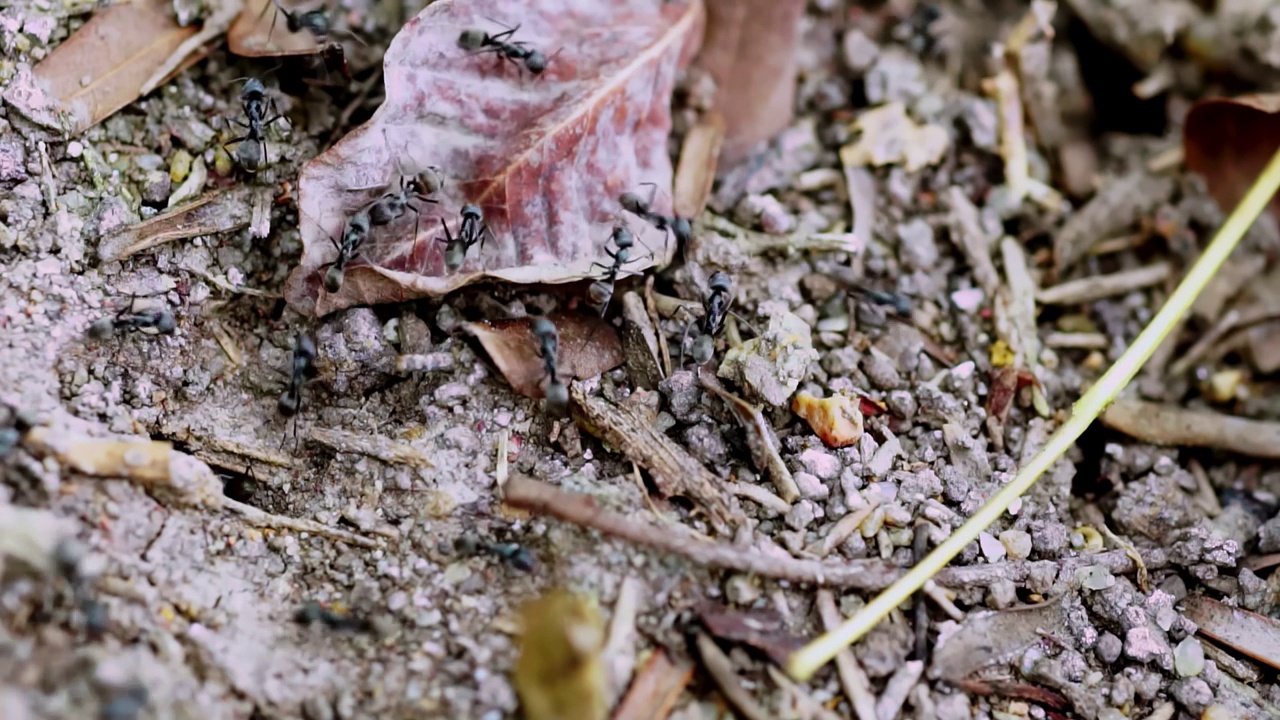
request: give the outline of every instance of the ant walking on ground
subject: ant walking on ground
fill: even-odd
[[[615,226],[604,250],[605,254],[612,260],[611,264],[593,262],[591,268],[600,267],[604,271],[601,278],[592,283],[587,292],[592,302],[600,306],[601,317],[605,316],[608,305],[614,293],[617,278],[624,264],[641,258],[631,258],[630,251],[638,241],[626,226],[620,224]],[[615,249],[611,250],[607,245],[611,240]]]
[[[264,131],[266,127],[277,120],[286,119],[277,110],[273,99],[268,98],[265,85],[258,78],[249,78],[244,85],[240,97],[246,123],[232,117],[232,122],[246,129],[246,134],[222,144],[223,148],[236,159],[237,163],[248,172],[253,173],[264,167],[268,159]],[[235,153],[231,153],[229,146],[238,143]],[[275,113],[271,118],[266,117],[268,110]]]
[[[172,334],[176,328],[176,320],[172,312],[166,308],[152,308],[133,312],[127,309],[115,315],[102,318],[91,324],[87,332],[88,337],[97,340],[103,340],[114,336],[117,331],[134,331],[149,330],[157,334]]]
[[[323,284],[327,292],[335,293],[340,290],[344,281],[345,267],[354,256],[369,234],[372,224],[370,213],[371,206],[367,206],[349,217],[340,242],[329,236],[338,252],[337,256],[324,275]]]
[[[318,44],[324,44],[327,40],[332,27],[325,7],[307,11],[296,10],[292,11],[286,9],[281,5],[280,0],[272,0],[276,10],[266,39],[269,44],[277,20],[281,14],[285,16],[287,30],[292,34],[304,30],[308,31],[315,39]],[[259,16],[260,19],[271,6],[264,4],[263,9]]]
[[[621,194],[618,199],[624,210],[636,215],[664,233],[670,230],[682,247],[692,239],[692,228],[689,220],[675,215],[668,216],[652,210],[652,204],[657,191],[657,185],[653,183],[642,183],[652,188],[650,195],[647,199],[637,193],[628,191]]]
[[[696,364],[702,365],[709,361],[714,354],[714,339],[722,332],[733,301],[732,290],[733,286],[731,278],[722,271],[715,271],[708,280],[708,287],[702,298],[703,314],[697,321],[700,333],[693,343],[690,354]],[[690,326],[686,325],[685,331],[681,343],[681,355],[680,364],[683,368],[684,351]]]
[[[566,384],[560,380],[557,367],[559,335],[553,322],[545,317],[535,317],[530,328],[537,343],[537,352],[543,363],[546,376],[544,391],[546,409],[553,415],[562,417],[568,414],[569,397]]]
[[[292,356],[292,366],[288,385],[278,398],[277,407],[278,413],[288,419],[294,416],[301,410],[302,399],[302,386],[313,370],[317,352],[314,340],[306,334],[300,333],[296,336]],[[296,445],[297,425],[295,420],[294,435]]]

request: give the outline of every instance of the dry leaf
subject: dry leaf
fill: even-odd
[[[789,125],[792,119],[797,78],[797,49],[800,38],[800,23],[805,7],[803,0],[717,0],[709,3],[705,44],[696,62],[716,79],[716,108],[726,120],[723,154],[727,163],[732,163],[758,142],[768,139]]]
[[[660,646],[652,653],[642,669],[638,672],[627,693],[613,715],[614,720],[649,720],[653,718],[666,718],[693,674],[693,665],[686,661],[673,662]]]
[[[1238,608],[1228,606],[1220,602],[1204,596],[1190,596],[1183,601],[1181,609],[1186,617],[1197,625],[1200,633],[1241,653],[1275,668],[1280,668],[1280,623],[1269,617]]]
[[[284,15],[275,10],[272,0],[246,0],[245,5],[227,34],[228,48],[232,54],[248,57],[262,57],[312,55],[320,52],[323,46],[309,31],[289,32]],[[310,5],[301,9],[292,3],[282,3],[286,10],[294,11],[310,9]]]
[[[523,630],[518,658],[514,673],[514,684],[521,701],[524,718],[528,720],[563,720],[569,718],[584,720],[603,720],[607,714],[607,676],[601,656],[605,639],[604,622],[593,598],[554,588],[538,599],[525,603],[520,610]]]
[[[1186,166],[1205,178],[1208,191],[1225,211],[1233,209],[1254,182],[1280,143],[1280,94],[1258,94],[1232,98],[1211,99],[1198,102],[1187,114],[1184,127],[1184,150]],[[1280,219],[1280,197],[1275,197],[1269,206],[1273,215]]]
[[[526,317],[489,323],[463,323],[462,328],[476,337],[504,377],[516,392],[532,398],[542,398],[545,376],[543,360],[538,354],[538,344],[531,331],[532,318]],[[620,337],[613,327],[594,314],[575,313],[550,316],[559,334],[559,354],[556,362],[561,381],[589,378],[620,365],[623,361]]]
[[[387,100],[371,120],[305,166],[298,181],[304,256],[287,283],[286,297],[299,311],[320,316],[354,304],[373,304],[441,294],[487,278],[519,283],[565,283],[596,275],[591,263],[608,261],[604,251],[612,226],[624,217],[616,197],[648,181],[670,189],[673,174],[666,147],[671,126],[669,103],[675,75],[696,48],[703,15],[700,1],[676,4],[652,0],[556,0],[518,8],[497,0],[443,0],[433,3],[402,29],[385,55]],[[436,164],[447,179],[437,203],[372,232],[347,270],[339,293],[323,293],[320,279],[337,252],[330,237],[340,237],[346,217],[396,181],[398,168],[411,173]],[[468,28],[500,32],[499,24],[522,26],[513,37],[546,54],[546,70],[535,76],[491,53],[473,54],[458,47],[459,34]],[[473,248],[460,272],[445,270],[442,218],[456,229],[463,203],[479,204],[492,234],[481,248]],[[634,273],[669,259],[676,245],[657,230],[630,217],[628,223],[639,241],[625,270]],[[658,192],[654,209],[669,214],[669,198]]]
[[[677,216],[687,218],[697,218],[706,207],[714,183],[721,146],[725,132],[725,121],[719,113],[711,111],[686,133],[681,149],[673,190],[673,205]]]
[[[907,115],[905,106],[899,102],[893,102],[865,111],[853,124],[853,128],[862,134],[855,142],[840,148],[840,160],[845,167],[876,167],[901,163],[907,171],[915,171],[940,161],[950,146],[950,138],[942,127],[931,125],[919,125]]]
[[[65,131],[76,136],[141,96],[144,85],[196,31],[195,27],[182,28],[177,25],[165,0],[136,0],[132,2],[115,4],[95,12],[92,18],[35,67],[32,86],[18,78],[5,93],[5,99],[33,121],[57,127],[62,124],[59,114],[65,119]],[[194,62],[200,55],[192,54],[183,63]],[[173,74],[182,70],[180,63]]]
[[[703,623],[711,634],[723,640],[743,643],[765,652],[773,662],[784,666],[790,655],[805,644],[805,640],[791,633],[787,627],[785,620],[776,610],[765,609],[738,610],[717,603],[705,602],[697,610]]]

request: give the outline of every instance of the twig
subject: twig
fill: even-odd
[[[930,580],[922,587],[922,592],[930,598],[949,617],[957,622],[965,619],[966,614],[955,605],[945,590],[937,585],[934,581]]]
[[[708,673],[729,702],[746,720],[770,720],[770,715],[758,705],[742,686],[740,677],[733,671],[731,661],[720,649],[713,638],[704,632],[699,632],[696,641],[702,662]]]
[[[218,288],[230,293],[272,299],[278,299],[282,295],[247,287],[237,287],[232,285],[224,279],[192,267],[182,265],[177,269],[196,275]]]
[[[768,509],[781,516],[786,514],[791,510],[791,505],[765,488],[751,483],[731,482],[727,484],[727,489],[736,496],[746,498]]]
[[[666,718],[681,693],[692,677],[694,667],[686,661],[673,662],[661,648],[657,648],[635,679],[620,706],[616,710],[612,720],[651,720],[655,718]]]
[[[634,514],[626,515],[598,507],[591,496],[564,491],[541,481],[514,474],[506,485],[505,502],[509,505],[599,531],[603,534],[690,560],[696,564],[822,587],[875,591],[888,587],[903,575],[905,570],[882,560],[817,561],[760,553],[751,547],[708,541],[675,524],[658,527],[637,519]],[[1019,561],[948,568],[937,574],[936,583],[950,587],[985,587],[999,581],[1023,582],[1034,573],[1041,573],[1047,568],[1057,568],[1059,580],[1073,580],[1076,569],[1090,565],[1102,565],[1115,574],[1133,573],[1134,563],[1123,551],[1112,551],[1058,561]],[[1155,549],[1144,560],[1149,569],[1162,567],[1168,562],[1164,550]]]
[[[738,247],[746,254],[754,256],[776,251],[793,252],[835,252],[860,253],[865,246],[865,241],[851,233],[797,233],[777,235],[742,228],[728,219],[705,210],[695,223],[695,233],[713,232],[735,240]]]
[[[1190,410],[1180,406],[1129,399],[1115,401],[1101,416],[1103,424],[1145,442],[1159,445],[1176,446],[1209,447],[1261,458],[1280,458],[1280,423],[1248,419],[1205,410]]]
[[[410,444],[383,437],[322,428],[313,428],[309,434],[309,438],[338,452],[362,455],[380,460],[389,464],[399,464],[422,468],[435,468],[434,463],[418,449]]]
[[[1072,413],[1028,464],[1008,483],[909,573],[834,631],[829,632],[792,656],[786,668],[797,679],[806,680],[840,650],[860,638],[897,607],[907,600],[930,578],[943,575],[939,571],[993,523],[1063,455],[1130,381],[1212,278],[1280,187],[1280,151],[1277,151],[1223,226],[1154,318],[1110,369],[1074,404]],[[1148,557],[1148,569],[1155,567],[1152,557]],[[1126,565],[1133,562],[1124,556]]]
[[[834,657],[842,688],[848,698],[858,720],[878,720],[874,695],[871,689],[869,678],[850,649],[844,648]],[[816,606],[824,628],[829,631],[837,627],[842,619],[835,604],[833,592],[824,589],[817,592]]]
[[[1010,69],[1006,68],[998,72],[996,76],[983,81],[983,90],[995,100],[999,110],[1000,154],[1004,161],[1005,181],[1014,203],[1020,202],[1027,195],[1029,174],[1023,111],[1017,78]]]
[[[783,501],[789,504],[801,498],[798,486],[778,451],[778,442],[772,426],[766,421],[759,408],[726,391],[712,374],[697,368],[698,379],[703,388],[724,400],[746,432],[747,443],[757,469],[767,474],[773,481]]]
[[[1246,328],[1262,323],[1280,319],[1280,309],[1272,308],[1259,308],[1246,313],[1235,309],[1230,310],[1221,317],[1218,322],[1176,361],[1169,367],[1169,373],[1174,376],[1183,375],[1203,359],[1214,356],[1230,344],[1222,342],[1225,337]]]
[[[636,629],[636,619],[641,597],[644,591],[644,582],[633,576],[627,576],[621,584],[609,627],[608,638],[602,653],[602,659],[610,675],[610,697],[608,705],[613,706],[626,689],[634,670],[636,659],[635,641],[637,636]]]
[[[1055,305],[1085,303],[1163,283],[1172,273],[1172,266],[1165,262],[1158,262],[1144,267],[1105,275],[1089,277],[1067,282],[1039,291],[1035,298],[1042,304]]]
[[[908,695],[913,687],[919,682],[924,670],[924,662],[916,660],[904,662],[890,678],[876,704],[876,713],[879,720],[895,720],[899,715]]]
[[[1044,339],[1044,345],[1051,348],[1070,349],[1091,349],[1102,350],[1109,347],[1109,341],[1104,334],[1085,332],[1077,333],[1053,332],[1046,335]]]
[[[678,444],[656,429],[652,422],[638,409],[628,404],[616,405],[602,398],[588,395],[583,389],[581,382],[573,382],[570,392],[575,417],[584,429],[615,447],[629,459],[648,470],[660,492],[665,496],[679,495],[688,497],[701,505],[717,529],[727,534],[727,527],[740,527],[746,522],[740,510],[730,506],[720,481]]]

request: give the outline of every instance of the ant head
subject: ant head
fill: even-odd
[[[341,288],[344,278],[344,270],[335,263],[327,269],[323,280],[323,284],[327,292],[332,293],[338,292]]]
[[[729,275],[722,271],[716,271],[710,277],[708,283],[709,290],[713,292],[726,293],[730,292],[733,286],[732,281]]]
[[[469,218],[478,221],[483,219],[483,212],[479,206],[474,204],[465,204],[460,211],[464,219]]]
[[[536,50],[532,50],[526,58],[524,62],[526,68],[532,73],[536,75],[541,73],[546,69],[547,63],[547,59],[541,51]]]
[[[481,48],[489,38],[488,34],[482,30],[474,29],[469,29],[462,32],[459,37],[458,42],[459,47],[466,50],[476,50]]]
[[[639,215],[644,214],[648,209],[649,203],[642,198],[638,193],[628,191],[621,194],[618,199],[621,206],[628,212]]]
[[[435,166],[428,166],[427,168],[409,180],[408,187],[412,192],[423,195],[432,195],[439,191],[444,185],[444,179],[443,174],[439,168]]]
[[[251,77],[246,80],[240,95],[242,101],[249,101],[262,98],[266,93],[266,88],[263,82],[259,78]]]
[[[160,309],[150,313],[154,320],[154,327],[157,332],[168,335],[173,333],[176,328],[176,319],[172,312],[166,309]]]
[[[690,221],[686,218],[675,216],[671,224],[671,229],[677,240],[681,243],[689,243],[692,239],[692,229]]]

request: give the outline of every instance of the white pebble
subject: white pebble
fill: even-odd
[[[988,532],[982,532],[979,537],[979,544],[983,554],[987,558],[989,562],[995,562],[1005,557],[1007,551],[1004,545]]]
[[[975,314],[980,308],[984,299],[984,294],[982,290],[978,288],[967,288],[969,289],[958,290],[951,294],[951,300],[956,307],[967,314]]]
[[[66,152],[69,157],[76,158],[80,157],[83,153],[84,147],[82,143],[78,141],[71,141],[67,147]]]

